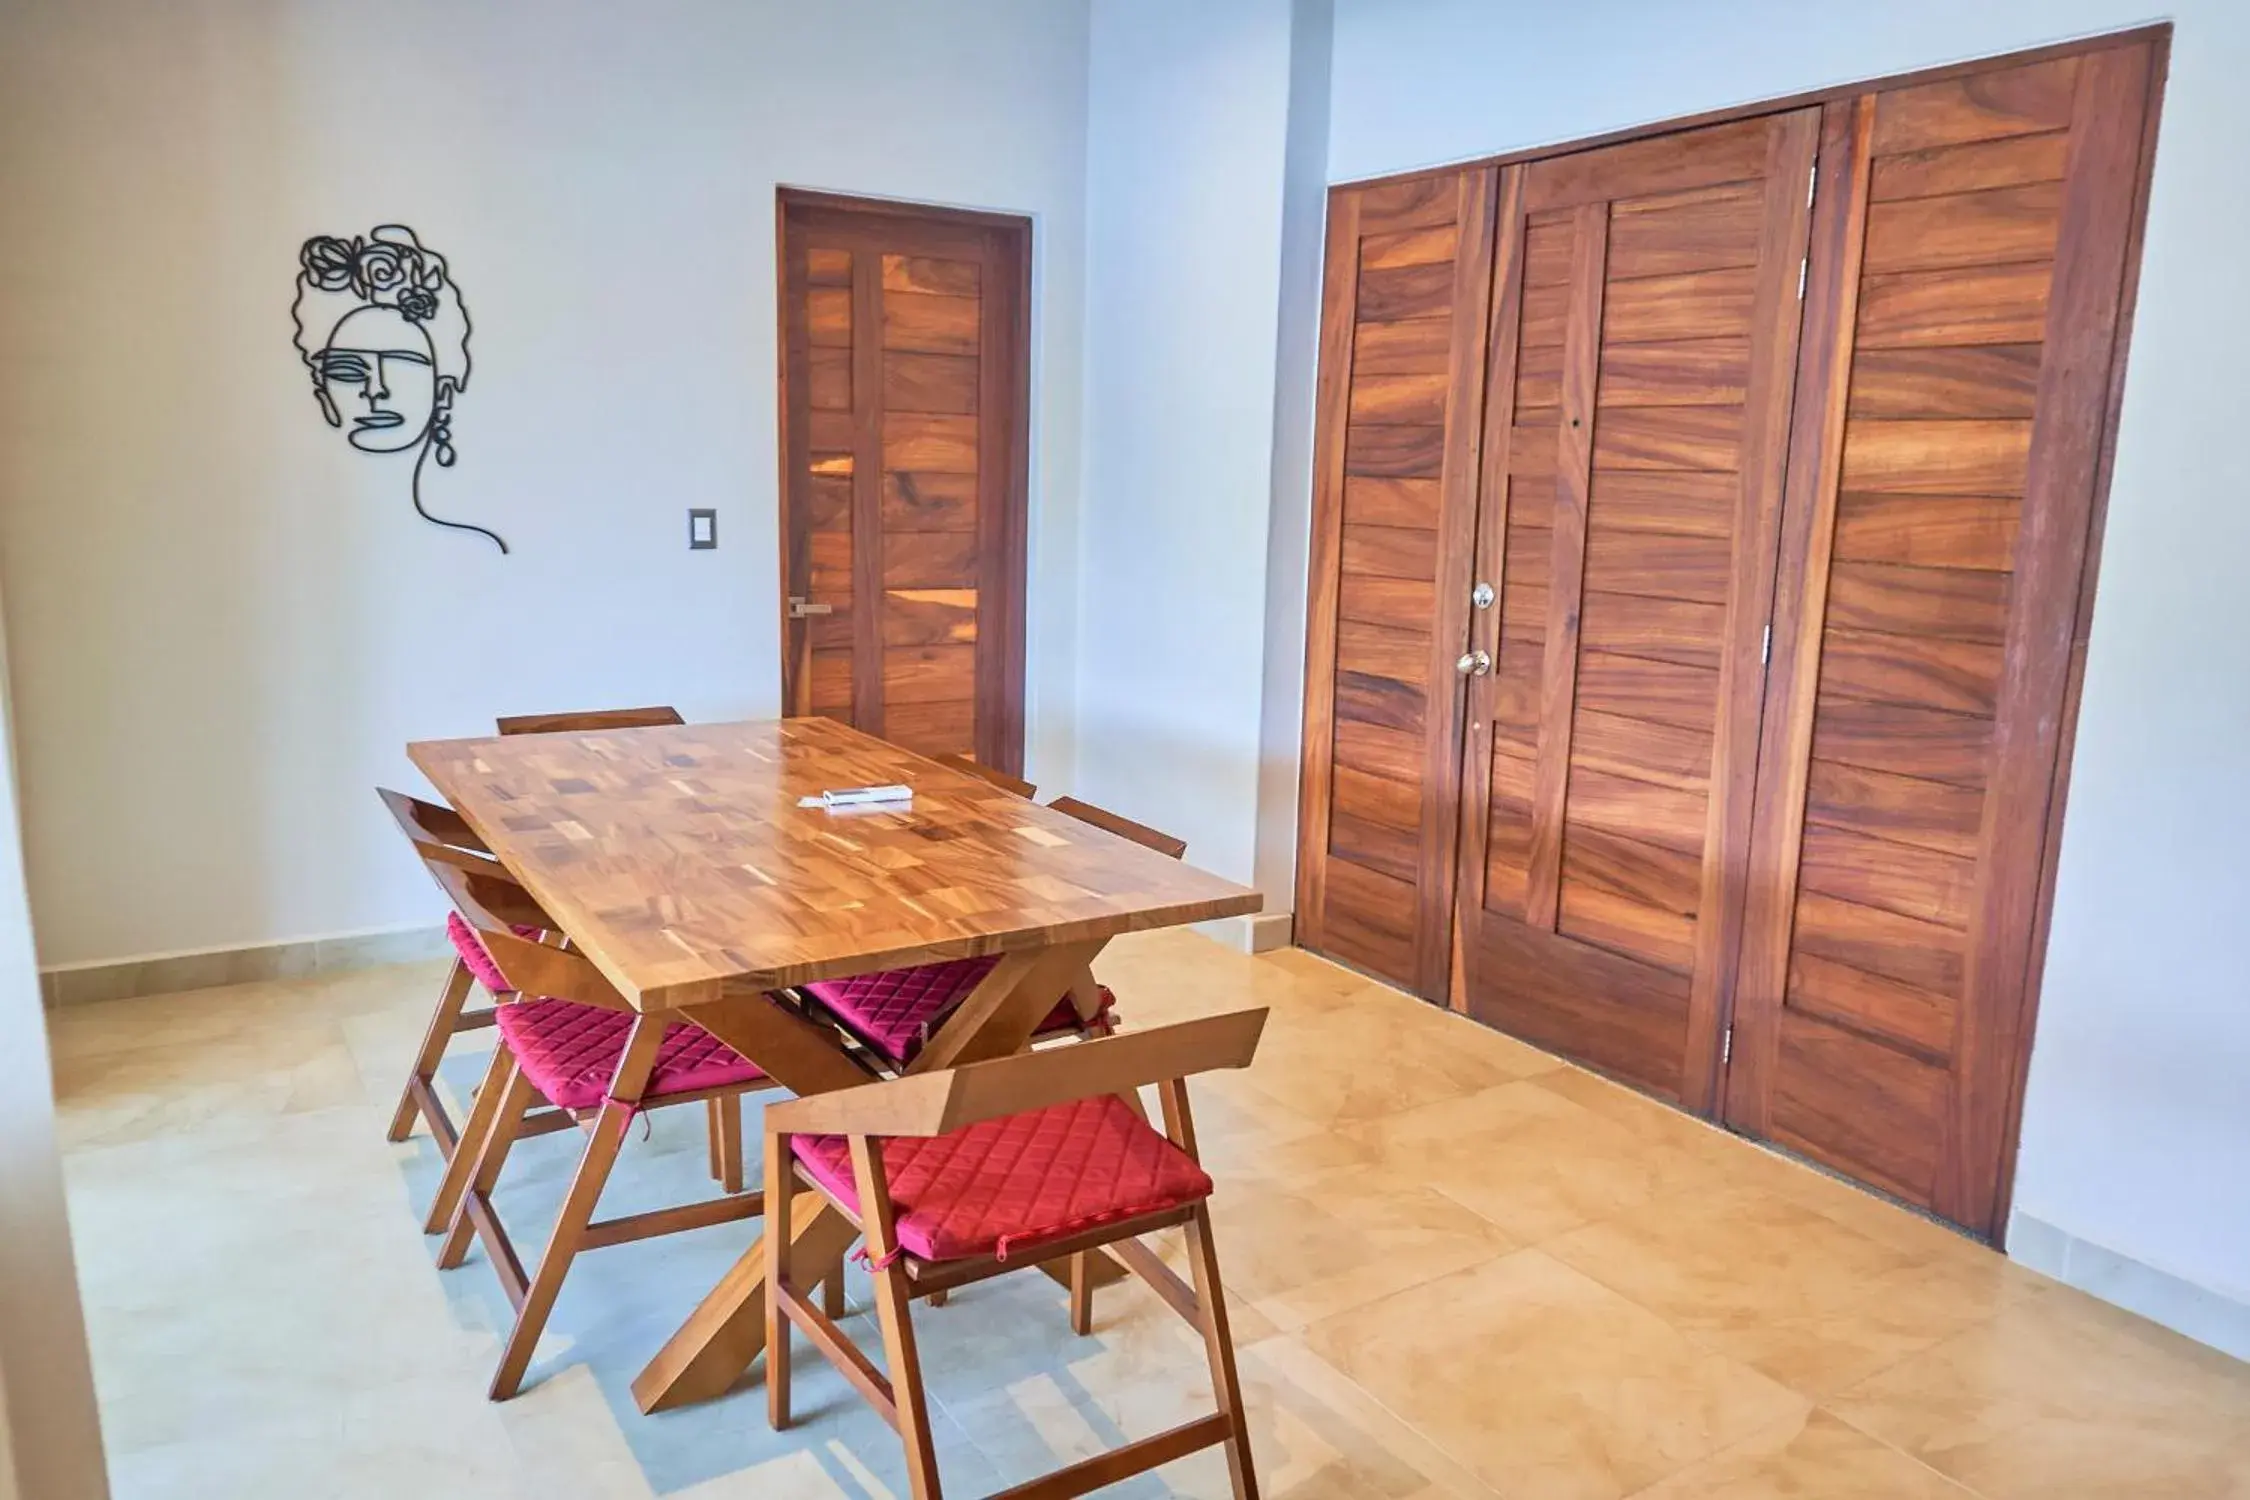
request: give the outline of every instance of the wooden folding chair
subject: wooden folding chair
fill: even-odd
[[[877,1066],[893,1074],[907,1071],[940,1024],[999,964],[994,955],[808,983],[799,990],[809,1005],[858,1042]],[[1109,1036],[1116,1030],[1116,996],[1086,971],[1073,982],[1071,992],[1039,1026],[1033,1043]],[[1175,859],[1184,857],[1186,842],[1076,798],[1058,797],[1049,807]],[[1073,1329],[1083,1335],[1091,1331],[1097,1269],[1090,1257],[1076,1256],[1069,1265],[1070,1313]],[[944,1305],[943,1291],[931,1294],[932,1305]]]
[[[494,1025],[495,1007],[469,1007],[473,991],[481,985],[496,1004],[509,995],[495,962],[470,928],[456,912],[448,914],[447,933],[456,955],[420,1044],[386,1135],[393,1142],[408,1139],[418,1114],[425,1122],[442,1158],[450,1166],[457,1148],[458,1131],[435,1089],[435,1076],[453,1036]],[[561,940],[552,920],[506,873],[481,840],[452,809],[380,787],[377,795],[423,861],[452,865],[488,878],[487,896],[517,936],[539,940]],[[739,1102],[730,1100],[710,1110],[708,1124],[710,1174],[732,1194],[744,1186]],[[520,1135],[540,1134],[570,1125],[568,1116],[543,1112],[528,1116]],[[446,1216],[434,1206],[424,1230],[433,1235],[446,1228]]]
[[[957,752],[943,752],[931,758],[951,769],[973,776],[1028,800],[1035,796],[1037,789],[1034,784],[993,767],[987,766],[968,755]]]
[[[407,1140],[417,1115],[424,1120],[444,1159],[452,1160],[459,1133],[435,1090],[435,1075],[453,1035],[491,1027],[495,1013],[491,1007],[469,1008],[467,1003],[480,979],[489,982],[496,972],[474,935],[456,914],[448,914],[447,931],[456,956],[412,1064],[386,1135],[393,1142]],[[381,787],[378,796],[421,859],[505,878],[504,871],[483,842],[454,810]],[[507,899],[508,917],[520,931],[534,935],[553,926],[550,919],[520,889]],[[441,1220],[426,1227],[433,1234],[444,1226]]]
[[[1213,1445],[1225,1445],[1234,1496],[1253,1500],[1257,1493],[1245,1414],[1207,1205],[1212,1183],[1199,1162],[1185,1079],[1196,1072],[1249,1065],[1267,1013],[1261,1008],[769,1105],[765,1117],[768,1420],[777,1431],[790,1424],[790,1327],[802,1332],[902,1436],[914,1500],[939,1500],[941,1491],[910,1308],[912,1299],[1074,1253],[1108,1247],[1203,1336],[1218,1409],[1214,1414],[1104,1453],[1007,1492],[1009,1496],[1076,1497]],[[887,1376],[789,1278],[791,1218],[823,1201],[848,1216],[864,1236],[886,1356]],[[1186,1284],[1138,1237],[1176,1225],[1185,1229],[1194,1285]],[[1166,1127],[1161,1135],[1124,1099],[1149,1082],[1158,1086]]]
[[[519,1390],[540,1333],[573,1259],[582,1251],[753,1217],[763,1211],[763,1194],[741,1193],[598,1221],[594,1212],[634,1115],[646,1110],[724,1099],[738,1106],[743,1093],[776,1087],[754,1064],[691,1023],[638,1014],[583,955],[520,938],[493,905],[512,883],[438,860],[429,867],[501,971],[509,997],[494,1013],[500,1040],[432,1210],[444,1214],[448,1232],[437,1263],[448,1270],[462,1262],[472,1235],[481,1239],[517,1315],[489,1394],[504,1401]],[[533,1105],[543,1096],[588,1132],[587,1147],[536,1268],[527,1274],[492,1200],[511,1146],[524,1135]]]
[[[496,719],[498,733],[504,736],[545,733],[573,733],[613,729],[676,726],[686,722],[675,708],[659,705],[650,707],[504,716]]]

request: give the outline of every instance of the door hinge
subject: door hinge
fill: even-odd
[[[1722,1053],[1722,1066],[1731,1062],[1732,1041],[1734,1032],[1733,1026],[1729,1025],[1723,1034]]]
[[[1797,291],[1797,297],[1801,302],[1805,295],[1808,273],[1808,257],[1800,259],[1800,273]]]
[[[1761,647],[1761,665],[1770,665],[1770,652],[1772,636],[1771,626],[1769,622],[1764,628]]]
[[[1806,205],[1809,209],[1815,201],[1819,168],[1817,158],[1808,172],[1808,187]]]

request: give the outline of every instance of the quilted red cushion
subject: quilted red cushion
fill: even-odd
[[[998,956],[984,956],[809,983],[802,987],[870,1048],[893,1063],[909,1062],[920,1050],[947,1011],[967,996],[999,962]],[[1076,1031],[1081,1023],[1067,996],[1037,1029],[1040,1036]],[[1100,987],[1100,1015],[1113,1011],[1115,995],[1105,986]]]
[[[880,1144],[901,1248],[928,1262],[994,1254],[1003,1258],[1019,1247],[1065,1237],[1097,1226],[1202,1200],[1214,1185],[1200,1166],[1111,1094],[987,1121],[938,1138],[889,1138]],[[857,1211],[858,1200],[846,1140],[839,1136],[798,1136],[791,1143],[800,1163],[831,1195]]]
[[[447,936],[461,960],[484,987],[495,995],[512,992],[512,987],[476,931],[458,912],[448,912],[446,924]],[[535,941],[541,936],[540,929],[513,924],[511,929],[516,936]]]
[[[588,1109],[604,1103],[636,1017],[631,1014],[549,997],[499,1006],[494,1016],[503,1041],[541,1094],[554,1104],[567,1109]],[[644,1099],[708,1088],[756,1083],[765,1076],[755,1065],[699,1027],[683,1021],[666,1029]]]

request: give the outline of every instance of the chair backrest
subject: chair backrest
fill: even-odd
[[[1046,805],[1050,808],[1175,859],[1183,859],[1188,845],[1185,841],[1073,797],[1059,796]]]
[[[497,870],[499,866],[485,843],[455,810],[379,786],[378,795],[399,828],[425,861],[437,860],[472,870]]]
[[[957,752],[944,752],[931,758],[951,769],[970,775],[1025,799],[1031,799],[1038,791],[1034,784],[993,767],[987,766],[968,755]]]
[[[506,716],[496,719],[498,733],[504,736],[528,734],[584,732],[597,730],[673,726],[686,722],[676,709],[668,706]]]
[[[522,937],[517,929],[555,932],[554,920],[506,873],[485,873],[425,856],[425,864],[515,991],[526,996],[555,997],[616,1010],[633,1008],[584,955]]]
[[[1253,1059],[1269,1011],[1261,1007],[945,1069],[797,1099],[767,1107],[768,1130],[798,1134],[838,1134],[881,1137],[942,1135],[988,1119],[1136,1089],[1145,1084],[1173,1084],[1195,1073],[1247,1066]]]

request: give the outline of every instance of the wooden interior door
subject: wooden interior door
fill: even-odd
[[[782,464],[783,698],[788,713],[828,715],[922,753],[963,752],[1015,774],[1022,768],[1028,390],[1029,220],[782,190],[779,196]]]
[[[2155,112],[2159,46],[2138,42],[1829,103],[1789,498],[1726,1119],[1985,1233],[2000,1232],[2061,789],[2091,595],[2092,558]]]
[[[1707,1109],[1716,1086],[1724,996],[1735,956],[1762,690],[1761,646],[1772,582],[1820,111],[1806,109],[1627,142],[1505,169],[1476,575],[1498,595],[1474,616],[1470,645],[1492,661],[1470,692],[1462,793],[1455,1003],[1473,1016],[1694,1108]]]
[[[1433,998],[1443,993],[1447,972],[1462,686],[1454,666],[1465,634],[1492,245],[1493,169],[1442,171],[1332,194],[1326,259],[1309,611],[1296,942]]]

